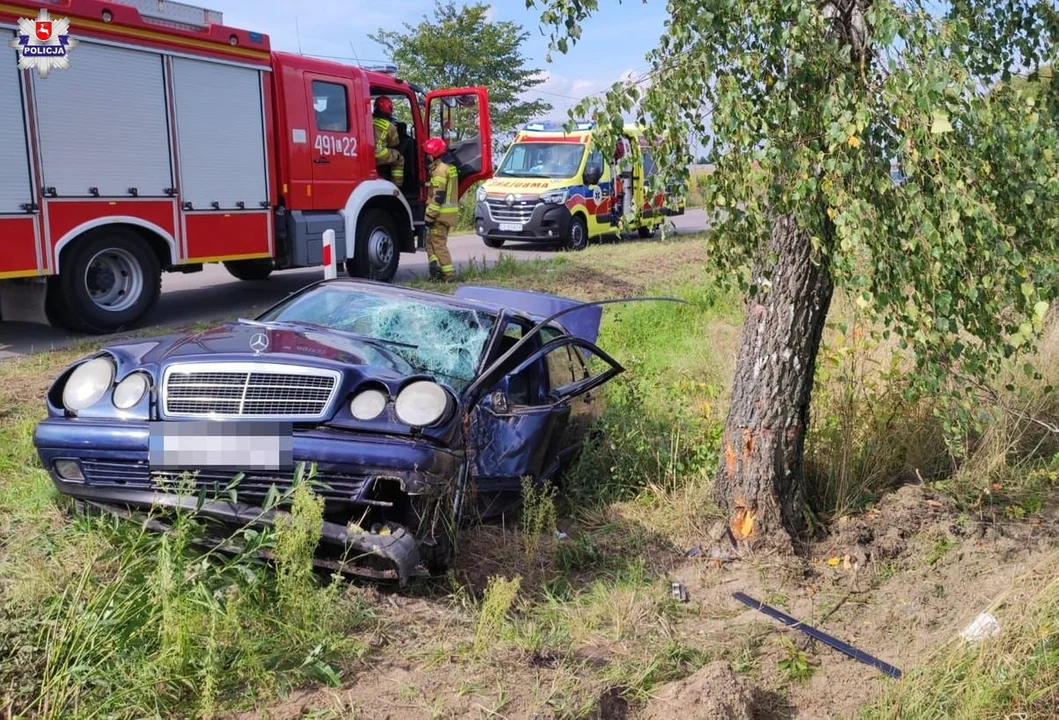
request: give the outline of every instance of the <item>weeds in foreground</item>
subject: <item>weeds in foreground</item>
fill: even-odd
[[[481,605],[475,634],[474,649],[476,653],[480,653],[490,645],[500,639],[500,633],[507,621],[507,615],[513,606],[521,585],[521,578],[517,576],[510,580],[495,576],[490,579]]]
[[[226,540],[237,552],[197,551],[192,547],[205,540],[203,524],[191,513],[178,513],[169,519],[166,532],[154,532],[143,525],[107,517],[79,519],[81,542],[98,537],[78,574],[44,600],[32,659],[40,668],[39,681],[19,711],[43,718],[74,718],[89,715],[132,717],[166,715],[192,708],[198,715],[211,716],[221,708],[252,704],[306,678],[333,685],[340,682],[339,660],[360,655],[366,645],[350,634],[371,617],[354,596],[340,596],[338,584],[322,588],[310,574],[314,537],[307,529],[320,526],[320,506],[306,483],[296,483],[286,500],[294,500],[289,522],[268,530],[243,529]],[[275,573],[261,557],[263,552],[276,557]]]
[[[522,500],[520,535],[524,554],[527,560],[534,561],[539,557],[543,544],[551,547],[556,530],[555,487],[548,482],[538,488],[530,477],[521,480]]]

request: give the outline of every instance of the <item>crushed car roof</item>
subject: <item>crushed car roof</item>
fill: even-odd
[[[455,297],[472,300],[493,306],[517,311],[536,322],[540,321],[556,313],[583,304],[579,301],[564,297],[536,292],[495,287],[460,285],[455,292]],[[588,342],[596,343],[602,315],[602,308],[598,306],[588,306],[566,313],[561,322],[555,322],[572,335]]]

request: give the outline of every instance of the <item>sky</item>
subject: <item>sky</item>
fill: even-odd
[[[490,4],[494,19],[518,22],[531,34],[522,51],[532,67],[540,70],[546,80],[525,97],[549,102],[554,108],[549,117],[565,120],[567,110],[585,96],[601,92],[623,77],[639,77],[650,68],[644,56],[657,44],[667,18],[665,0],[603,0],[603,9],[584,24],[582,38],[566,55],[555,53],[550,64],[546,62],[548,39],[539,26],[539,9],[526,10],[525,0],[495,0]],[[386,52],[367,37],[382,28],[400,31],[404,23],[417,24],[424,15],[431,16],[435,0],[389,0],[385,2],[356,0],[182,0],[222,12],[227,25],[269,34],[273,49],[334,58],[364,64],[389,62]]]

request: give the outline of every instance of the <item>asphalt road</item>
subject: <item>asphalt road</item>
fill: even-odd
[[[289,294],[322,277],[322,268],[276,272],[267,280],[259,282],[236,281],[220,264],[210,264],[197,274],[164,274],[160,301],[146,322],[152,326],[173,326],[227,318],[237,313],[246,316],[252,316]],[[0,361],[67,346],[83,337],[42,324],[0,321]],[[502,252],[522,261],[554,256],[557,252],[553,247],[526,243],[509,244],[500,250],[488,248],[476,235],[458,235],[450,237],[449,246],[456,266],[465,266],[471,262],[494,264]],[[427,275],[426,253],[422,250],[414,255],[402,255],[397,280],[405,280]],[[678,234],[701,232],[706,229],[706,215],[701,211],[693,210],[673,220]],[[621,252],[621,244],[614,243],[614,252]]]

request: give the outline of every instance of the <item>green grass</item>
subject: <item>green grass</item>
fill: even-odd
[[[968,643],[956,637],[943,647],[938,648],[932,661],[908,674],[878,701],[864,709],[863,717],[870,720],[905,718],[952,718],[956,720],[987,720],[1018,717],[1033,718],[1054,717],[1059,707],[1059,581],[1055,578],[1059,567],[1059,555],[1052,555],[1047,563],[1022,576],[1005,597],[992,608],[1002,628],[999,636],[977,643]]]
[[[544,261],[517,262],[505,253],[493,268],[470,267],[459,280],[552,292],[585,299],[661,294],[686,301],[608,306],[598,343],[628,369],[602,391],[607,402],[598,435],[556,493],[537,496],[520,521],[472,533],[455,573],[443,583],[414,589],[406,595],[442,615],[401,610],[357,584],[331,582],[308,568],[321,505],[305,484],[284,498],[294,513],[275,530],[237,534],[243,549],[224,555],[195,545],[203,529],[192,516],[181,516],[167,535],[108,517],[74,517],[37,464],[31,440],[49,379],[88,346],[0,364],[0,711],[45,717],[132,717],[211,714],[266,706],[294,688],[348,683],[364,667],[389,662],[416,663],[426,685],[407,685],[394,699],[429,714],[444,714],[448,697],[480,697],[474,716],[548,714],[591,718],[601,693],[612,689],[639,703],[662,683],[687,675],[710,660],[724,657],[747,673],[778,672],[800,677],[809,673],[796,652],[762,661],[763,643],[743,630],[700,637],[695,630],[708,610],[671,600],[667,570],[719,517],[710,494],[743,312],[740,298],[717,291],[706,270],[703,244],[696,238],[597,246]],[[851,309],[837,302],[819,368],[808,447],[808,494],[815,511],[825,518],[856,512],[892,488],[901,477],[917,470],[975,508],[988,507],[1009,523],[1038,516],[1053,496],[1058,471],[1053,440],[1034,423],[1004,412],[983,436],[968,439],[969,457],[960,465],[947,456],[929,405],[908,406],[889,351],[857,333]],[[999,642],[940,654],[866,711],[873,717],[934,717],[932,706],[952,717],[999,717],[1005,708],[1038,714],[1059,682],[1059,593],[1052,579],[1037,577],[1002,618],[1006,630]],[[1056,406],[1043,385],[1059,378],[1059,331],[1040,351],[1046,379],[1003,396],[1022,415],[1055,417]],[[958,561],[944,540],[930,541],[915,562],[942,567]],[[555,540],[555,527],[573,519],[577,527],[566,540]],[[459,675],[448,694],[436,682],[445,672]],[[366,716],[343,701],[334,716]],[[541,682],[533,663],[548,663],[550,680]],[[415,286],[452,290],[422,280]],[[894,562],[885,580],[902,572]]]

